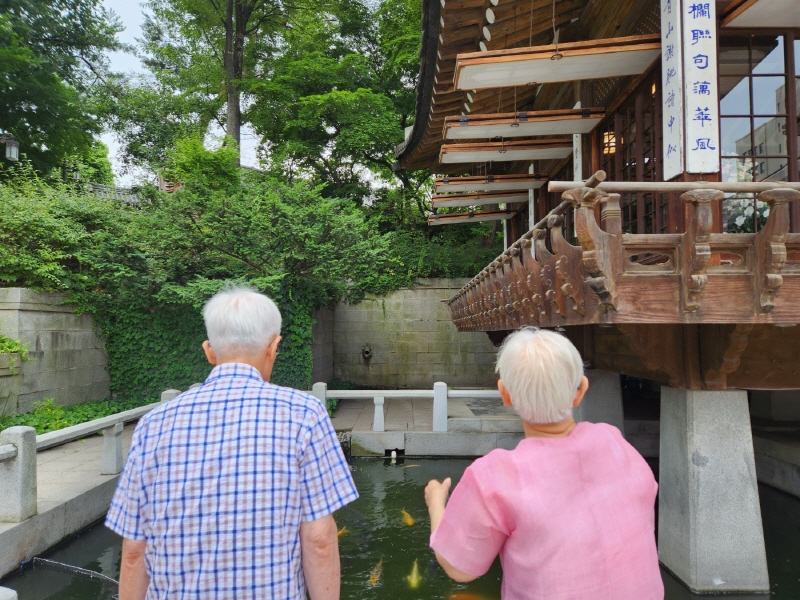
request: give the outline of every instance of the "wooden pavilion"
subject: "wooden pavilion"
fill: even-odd
[[[498,343],[511,331],[529,325],[563,329],[576,344],[589,368],[662,383],[659,546],[661,562],[694,591],[764,591],[769,588],[761,527],[746,390],[800,390],[800,334],[800,160],[798,144],[800,101],[800,8],[795,0],[423,0],[423,35],[415,120],[395,155],[403,169],[429,168],[437,175],[431,226],[475,220],[502,220],[507,249],[449,301],[454,324],[461,331],[485,331]],[[788,411],[800,422],[800,392]],[[759,402],[778,401],[767,392]],[[721,491],[733,484],[736,494]]]

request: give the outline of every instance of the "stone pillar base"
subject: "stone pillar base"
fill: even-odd
[[[660,561],[694,592],[768,592],[769,584],[746,391],[693,391],[663,387],[661,403],[660,474],[658,538]]]
[[[591,369],[587,369],[585,373],[589,381],[589,388],[581,404],[573,410],[573,416],[576,422],[583,421],[598,423],[606,423],[616,426],[624,435],[624,423],[620,377],[619,374]]]

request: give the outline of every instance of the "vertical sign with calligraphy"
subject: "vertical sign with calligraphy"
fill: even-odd
[[[714,173],[720,171],[719,146],[720,141],[719,100],[717,80],[717,27],[715,1],[697,2],[691,0],[685,0],[683,4],[683,51],[685,86],[686,155],[686,171],[692,173]]]
[[[663,123],[663,177],[666,181],[684,172],[684,147],[683,76],[681,22],[682,13],[681,0],[661,0],[662,81]]]

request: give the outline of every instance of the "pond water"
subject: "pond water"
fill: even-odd
[[[453,583],[436,564],[428,547],[429,525],[422,490],[429,479],[452,477],[456,483],[471,459],[400,459],[395,464],[382,459],[354,459],[351,464],[353,475],[361,495],[360,499],[336,513],[337,524],[343,531],[339,538],[342,564],[342,598],[355,600],[385,598],[393,599],[491,600],[500,598],[501,569],[497,561],[486,576],[466,585]],[[770,595],[725,595],[724,600],[795,600],[800,597],[800,500],[762,484],[760,491],[772,591]],[[20,600],[78,600],[111,599],[116,590],[102,583],[51,571],[29,568],[8,577],[0,584],[18,591]],[[119,573],[120,538],[98,523],[46,554],[46,558],[95,571],[116,579]],[[713,597],[693,595],[665,571],[666,600],[690,600]],[[416,586],[412,585],[415,564],[419,580]],[[409,526],[403,510],[415,521]]]

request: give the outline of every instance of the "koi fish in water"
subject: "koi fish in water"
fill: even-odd
[[[481,596],[468,592],[454,592],[447,597],[447,600],[487,600],[486,596]]]
[[[369,579],[370,586],[375,586],[379,582],[382,575],[382,558],[377,565],[373,568],[370,574]]]
[[[338,531],[338,537],[340,537],[346,533],[348,532],[347,528],[348,527],[344,526],[339,530]]]
[[[419,572],[417,559],[415,559],[412,570],[411,574],[406,577],[409,584],[412,589],[416,589],[419,585],[422,580],[422,578]]]
[[[408,512],[403,509],[401,510],[402,518],[402,519],[405,525],[409,526],[413,526],[415,524],[415,520],[413,518]]]

